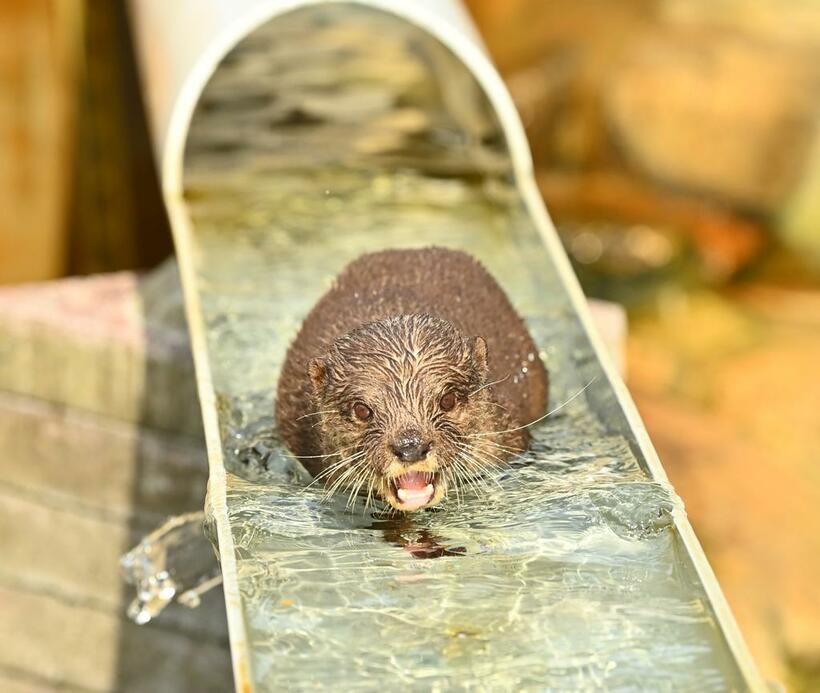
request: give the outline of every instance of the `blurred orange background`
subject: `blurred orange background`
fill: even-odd
[[[820,3],[810,0],[472,0],[467,3],[521,112],[534,153],[539,185],[587,293],[625,304],[630,313],[627,383],[763,673],[795,690],[820,690],[820,509],[820,99]],[[0,0],[0,283],[34,282],[70,275],[152,267],[172,252],[147,133],[124,4],[99,0]]]

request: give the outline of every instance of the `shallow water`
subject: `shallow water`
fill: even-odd
[[[602,404],[614,400],[549,258],[510,181],[503,143],[483,97],[447,52],[424,37],[376,13],[341,7],[296,13],[269,25],[235,50],[209,86],[194,120],[186,163],[186,196],[194,226],[195,261],[229,483],[228,502],[255,680],[261,689],[334,687],[358,691],[389,683],[421,689],[549,690],[725,690],[744,686],[671,520],[682,506],[669,488],[650,479],[634,452],[637,448],[620,413]],[[278,441],[273,421],[273,396],[284,353],[305,314],[347,262],[365,252],[388,247],[420,247],[432,244],[465,249],[480,259],[497,278],[528,323],[552,378],[551,407],[559,406],[591,382],[591,387],[534,428],[532,449],[474,489],[466,487],[435,510],[401,518],[340,496],[329,503]]]

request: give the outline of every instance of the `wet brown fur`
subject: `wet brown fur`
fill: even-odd
[[[506,431],[527,424],[545,413],[549,379],[528,330],[493,277],[467,253],[439,248],[416,250],[391,250],[365,255],[348,265],[306,318],[286,357],[279,382],[276,417],[284,441],[314,476],[321,475],[336,458],[323,456],[339,451],[346,455],[361,448],[374,466],[368,484],[396,462],[388,451],[389,443],[404,430],[414,429],[436,442],[440,467],[458,452],[458,444],[473,447],[476,459],[489,463],[507,458],[512,450],[523,449],[527,441],[526,429]],[[363,424],[350,410],[358,400],[373,408],[372,420]],[[437,404],[447,390],[456,393],[459,405],[451,412],[442,412]]]

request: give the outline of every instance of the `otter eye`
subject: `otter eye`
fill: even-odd
[[[361,402],[356,402],[353,406],[353,412],[357,419],[364,421],[369,420],[372,416],[372,410],[368,406]]]
[[[451,411],[455,407],[456,401],[456,395],[452,392],[446,392],[441,398],[439,402],[440,407],[444,412]]]

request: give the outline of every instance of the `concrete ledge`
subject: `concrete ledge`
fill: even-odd
[[[155,693],[159,691],[189,691],[223,693],[232,687],[230,659],[227,649],[180,634],[154,628],[137,626],[115,615],[79,605],[71,605],[53,597],[13,589],[0,585],[0,622],[5,635],[0,653],[0,671],[22,672],[17,678],[27,680],[23,672],[31,672],[47,690],[68,688],[95,691],[126,690],[132,693]]]
[[[43,400],[155,428],[201,437],[201,422],[175,264],[171,263],[144,277],[123,273],[0,288],[0,390],[36,397]]]
[[[169,514],[202,508],[207,478],[207,459],[203,444],[149,430],[130,423],[103,418],[34,399],[0,392],[0,480],[63,502],[113,517],[124,518],[141,513],[146,518],[143,524],[156,523]]]

